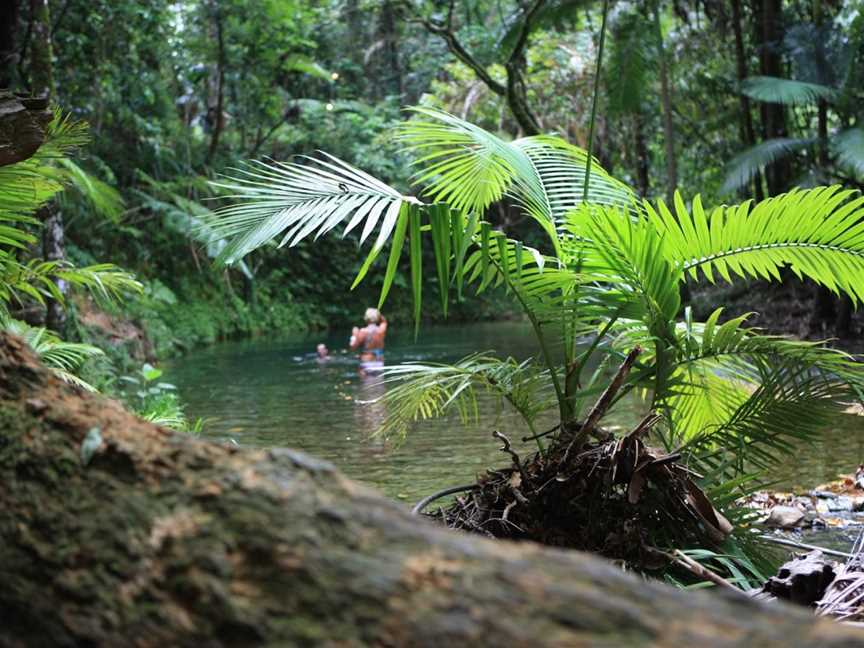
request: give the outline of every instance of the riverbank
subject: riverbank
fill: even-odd
[[[796,544],[816,546],[843,554],[850,552],[864,529],[864,465],[859,465],[855,471],[811,488],[788,490],[767,490],[759,491],[738,501],[739,505],[750,509],[756,514],[753,524],[764,528],[767,534],[792,546]]]

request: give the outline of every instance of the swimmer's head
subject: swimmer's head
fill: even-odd
[[[381,319],[381,314],[379,310],[371,307],[366,309],[365,313],[364,318],[367,323],[372,323],[376,324],[380,323]]]
[[[319,357],[326,357],[329,353],[328,349],[325,344],[321,343],[319,343],[316,348],[317,353]]]

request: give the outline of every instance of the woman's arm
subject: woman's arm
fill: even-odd
[[[350,349],[355,350],[361,346],[365,340],[366,334],[366,329],[359,329],[355,326],[352,330],[352,334],[349,341]]]

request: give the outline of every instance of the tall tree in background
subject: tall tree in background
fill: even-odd
[[[208,111],[208,119],[211,130],[211,138],[205,163],[210,164],[217,149],[220,137],[224,127],[225,115],[224,100],[225,70],[226,61],[225,57],[224,19],[219,0],[212,0],[209,4],[209,23],[212,39],[216,44],[216,60],[211,72],[209,82]]]
[[[11,86],[17,57],[15,33],[18,22],[19,0],[6,0],[0,3],[0,88],[7,88]]]
[[[747,59],[745,52],[743,22],[741,0],[731,0],[732,10],[732,25],[735,42],[736,76],[739,84],[743,84],[745,80],[749,75]],[[749,97],[742,91],[739,95],[740,111],[740,127],[742,143],[747,147],[753,147],[757,144]],[[764,198],[761,172],[758,171],[752,183],[755,198],[760,201]]]
[[[54,92],[52,30],[48,0],[30,0],[31,20],[30,65],[30,87],[32,95],[53,99]],[[43,258],[49,261],[61,261],[65,258],[64,245],[64,229],[63,214],[53,202],[40,209],[39,216],[43,223]],[[55,331],[61,331],[65,324],[65,311],[61,303],[49,297],[46,301],[45,325]],[[61,294],[65,294],[67,288],[65,280],[57,279],[56,284]]]
[[[527,62],[526,55],[532,32],[553,14],[549,11],[556,4],[573,4],[564,2],[554,3],[544,0],[536,0],[520,6],[504,23],[507,28],[499,42],[505,55],[503,65],[506,72],[506,81],[502,83],[493,77],[482,62],[468,51],[457,35],[457,28],[454,21],[455,0],[450,0],[443,20],[433,18],[420,18],[421,22],[427,31],[442,38],[453,55],[472,70],[477,77],[495,94],[505,98],[512,115],[525,135],[538,135],[541,131],[540,122],[529,104],[526,90],[525,73]],[[413,7],[408,3],[409,10],[413,11]]]
[[[611,43],[609,62],[605,69],[605,85],[607,93],[607,110],[611,119],[619,119],[630,137],[624,149],[639,194],[644,197],[648,196],[650,189],[650,163],[646,131],[648,97],[652,92],[650,84],[652,80],[650,72],[655,66],[655,50],[647,45],[643,34],[650,33],[653,27],[642,11],[632,10],[617,15],[610,31]]]
[[[757,37],[760,75],[778,78],[784,76],[782,56],[782,48],[784,29],[782,0],[754,0],[754,31]],[[784,107],[781,103],[760,103],[763,140],[787,137],[787,132]],[[783,157],[768,165],[765,172],[769,195],[776,195],[786,190],[791,174],[791,164],[788,158]]]
[[[366,59],[370,59],[370,54],[376,54],[381,60],[379,78],[382,94],[401,96],[403,90],[402,67],[400,59],[399,42],[399,27],[394,3],[390,0],[384,0],[381,4],[377,19],[376,32],[377,40],[367,52]]]
[[[664,141],[666,169],[666,197],[668,204],[673,204],[678,181],[677,161],[675,145],[675,133],[673,120],[672,97],[672,91],[670,79],[670,64],[666,52],[660,16],[660,1],[653,5],[653,18],[657,49],[657,55],[660,80],[660,93],[663,118]]]

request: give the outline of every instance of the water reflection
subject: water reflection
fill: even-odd
[[[495,398],[480,399],[482,425],[463,425],[456,416],[419,425],[400,446],[369,436],[387,415],[378,399],[388,387],[378,376],[360,376],[354,355],[344,351],[344,338],[316,336],[261,340],[222,344],[180,359],[167,368],[166,378],[177,385],[191,415],[211,418],[205,435],[218,440],[235,439],[239,444],[296,447],[336,463],[349,476],[376,486],[390,496],[415,500],[441,487],[467,482],[483,469],[505,463],[490,432],[495,428],[508,435],[519,454],[533,452],[534,446],[517,443],[526,432],[520,418]],[[387,364],[409,361],[448,362],[477,351],[490,349],[522,359],[535,351],[532,331],[520,322],[451,327],[425,328],[422,347],[414,344],[412,332],[393,330],[388,336]],[[808,485],[832,479],[839,472],[852,470],[864,457],[864,417],[851,417],[827,432],[819,442],[802,446],[776,476],[781,486]],[[631,426],[641,416],[643,407],[634,400],[617,409],[605,425]],[[321,341],[331,349],[330,359],[319,363],[314,348]],[[547,429],[554,421],[538,421],[537,429]]]

